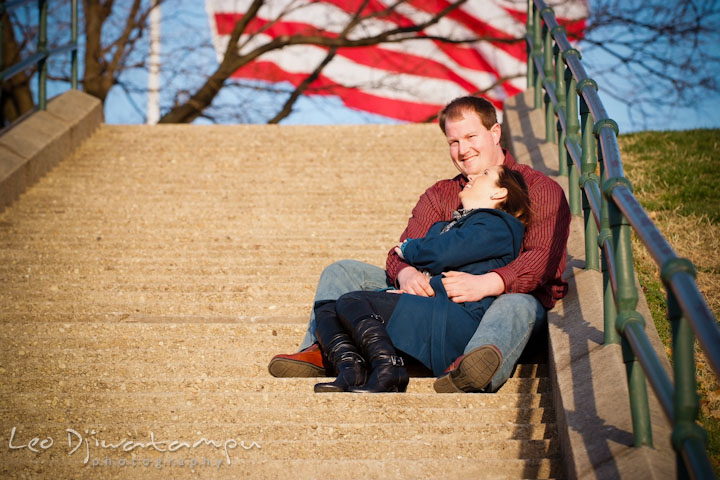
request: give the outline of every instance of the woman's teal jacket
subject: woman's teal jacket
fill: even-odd
[[[409,240],[403,248],[403,254],[407,262],[420,270],[428,271],[432,276],[430,283],[435,292],[435,297],[423,297],[404,293],[388,322],[388,331],[396,348],[414,357],[431,369],[436,376],[441,375],[450,364],[463,353],[465,347],[476,330],[483,315],[495,297],[487,297],[477,302],[455,303],[449,299],[442,283],[442,273],[453,270],[473,274],[483,274],[508,264],[519,255],[525,229],[519,220],[503,211],[495,209],[475,209],[462,217],[445,232],[441,233],[449,222],[436,222],[424,238]]]

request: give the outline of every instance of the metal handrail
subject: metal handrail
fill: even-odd
[[[605,344],[622,343],[624,360],[628,367],[628,380],[635,446],[652,445],[652,438],[645,375],[656,395],[665,414],[673,426],[672,443],[677,455],[678,477],[715,478],[705,449],[706,433],[697,423],[699,404],[696,381],[693,344],[696,335],[715,374],[720,376],[720,328],[695,283],[695,268],[689,260],[678,257],[632,193],[632,186],[624,174],[617,138],[618,126],[608,115],[598,95],[596,82],[589,77],[581,62],[581,53],[570,44],[563,27],[558,24],[552,9],[542,0],[528,0],[527,31],[526,37],[528,58],[527,85],[534,88],[534,108],[544,107],[546,120],[546,141],[558,143],[560,174],[569,176],[569,201],[572,214],[583,214],[585,223],[586,269],[602,270],[605,293],[604,306]],[[668,296],[668,316],[672,326],[674,385],[665,371],[645,332],[643,318],[636,310],[638,300],[630,239],[631,227],[659,267]]]
[[[38,4],[38,39],[35,53],[0,72],[0,83],[16,75],[33,65],[37,65],[38,77],[38,99],[37,108],[44,111],[47,107],[47,59],[52,56],[70,51],[71,55],[71,89],[77,89],[78,83],[78,59],[77,55],[78,47],[78,15],[77,0],[71,0],[71,42],[52,49],[47,49],[47,14],[48,4],[47,0],[10,0],[0,4],[0,16],[16,7],[33,2]],[[3,38],[2,24],[0,22],[0,39]],[[0,48],[0,65],[2,65],[2,48]]]

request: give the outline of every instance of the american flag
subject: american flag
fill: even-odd
[[[425,38],[363,47],[341,48],[304,93],[305,95],[337,95],[347,107],[409,122],[421,122],[433,118],[444,105],[455,97],[481,93],[500,109],[504,99],[525,89],[526,50],[524,42],[479,41],[470,44],[450,43]],[[237,43],[241,55],[281,35],[318,35],[337,38],[362,4],[363,0],[268,0],[260,9]],[[470,0],[421,32],[420,36],[466,39],[480,36],[501,39],[521,38],[525,35],[526,1],[500,0]],[[297,87],[328,55],[328,47],[313,45],[293,45],[266,53],[234,73],[233,78],[260,80],[273,83],[287,82]],[[448,0],[371,0],[366,2],[363,16],[384,10],[397,3],[391,14],[371,17],[359,23],[346,37],[351,39],[364,37],[394,28],[421,24],[452,3]],[[214,47],[219,59],[223,57],[233,28],[250,7],[252,0],[206,0]],[[588,11],[587,0],[569,0],[554,5],[555,15],[571,36],[581,37]]]

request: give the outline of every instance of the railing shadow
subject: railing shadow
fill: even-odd
[[[616,414],[609,420],[607,412],[614,409],[604,402],[618,399],[605,399],[599,389],[605,384],[603,379],[592,379],[599,374],[593,370],[594,355],[621,357],[618,346],[603,347],[604,337],[602,329],[602,314],[598,315],[594,308],[602,309],[602,278],[599,272],[585,272],[583,226],[580,217],[572,221],[565,277],[569,285],[569,292],[556,308],[549,312],[545,343],[545,347],[549,349],[548,368],[555,407],[557,428],[553,447],[565,454],[565,472],[556,472],[562,476],[574,476],[569,472],[578,472],[578,468],[598,468],[607,478],[620,478],[622,469],[614,456],[619,448],[633,447],[633,432],[617,425],[631,425],[629,412],[614,412],[620,414],[627,413],[627,423],[617,421]],[[514,102],[506,106],[506,118],[511,122],[503,125],[503,134],[508,136],[510,149],[519,163],[527,164],[557,181],[568,195],[568,182],[566,177],[559,176],[557,146],[546,141],[545,132],[536,126],[545,124],[541,110],[533,110],[532,96],[527,93],[514,98]],[[595,285],[598,291],[588,297],[583,305],[580,298],[588,292],[579,292],[577,275],[598,276],[597,281],[585,282],[583,286]],[[623,386],[625,373],[621,362],[614,362],[615,372],[600,372],[601,377],[609,373],[618,377],[612,381],[612,387]],[[551,342],[558,337],[563,338],[562,358],[552,358]],[[525,478],[536,478],[540,472],[539,465],[529,464],[524,472]],[[575,455],[569,455],[573,448],[581,450],[585,465],[575,465]],[[560,385],[556,374],[559,368],[565,368],[565,383]],[[524,356],[531,355],[533,345],[529,344]],[[571,437],[575,445],[569,445]]]
[[[569,285],[568,295],[562,300],[562,312],[554,311],[549,315],[549,328],[554,329],[553,338],[564,335],[562,347],[567,347],[567,357],[563,359],[553,358],[554,367],[550,369],[553,377],[551,381],[556,393],[553,397],[557,412],[566,412],[565,418],[558,416],[558,428],[577,433],[582,440],[582,445],[577,445],[577,436],[573,437],[574,445],[565,445],[563,450],[567,452],[581,447],[591,467],[603,469],[603,478],[621,478],[621,472],[610,444],[615,444],[627,447],[633,447],[633,432],[616,427],[616,422],[610,423],[600,411],[600,407],[597,402],[601,397],[596,390],[604,386],[603,379],[597,377],[610,372],[597,372],[592,365],[592,354],[597,350],[603,349],[604,333],[585,319],[594,314],[587,311],[581,300],[575,274],[566,279]],[[559,368],[569,368],[570,384],[562,384],[556,375]],[[574,258],[567,271],[572,272],[577,265],[585,263]],[[564,404],[564,398],[568,398],[574,407]],[[569,441],[569,435],[561,435],[561,441]],[[572,392],[570,396],[560,394],[560,388],[565,392]],[[619,351],[607,352],[612,355],[620,355]],[[611,351],[620,347],[610,346]],[[621,370],[615,374],[625,374]],[[575,471],[579,466],[573,465]],[[627,422],[631,423],[628,415]],[[596,433],[603,432],[602,436]]]

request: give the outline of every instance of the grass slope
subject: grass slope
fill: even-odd
[[[720,317],[720,220],[720,129],[704,129],[700,130],[661,132],[643,132],[619,136],[619,143],[626,175],[633,184],[635,195],[679,256],[689,258],[698,270],[697,282],[716,318]],[[720,473],[720,388],[701,351],[696,347],[698,366],[698,386],[701,397],[700,421],[708,432],[708,451],[715,466],[716,474]],[[671,340],[669,323],[666,318],[665,292],[656,265],[641,243],[636,239],[634,243],[635,267],[660,335],[668,351]]]

